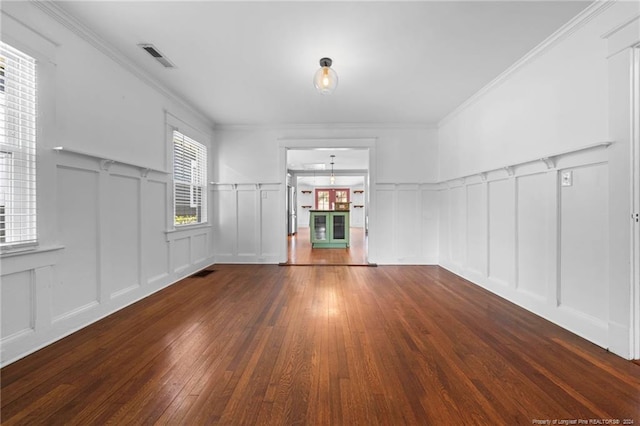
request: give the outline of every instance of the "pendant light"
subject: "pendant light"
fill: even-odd
[[[330,155],[331,159],[331,163],[330,161],[331,167],[330,183],[331,185],[335,184],[334,165],[334,161],[335,155]]]
[[[315,73],[314,78],[314,85],[319,93],[325,95],[331,94],[336,89],[338,82],[338,78],[337,74],[334,70],[330,68],[332,64],[332,60],[326,57],[319,60],[321,68]]]

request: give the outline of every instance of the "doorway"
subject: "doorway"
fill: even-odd
[[[298,192],[295,198],[299,199],[297,207],[298,226],[295,233],[289,233],[288,240],[287,264],[294,265],[368,265],[367,258],[367,233],[365,227],[364,201],[363,200],[365,176],[336,176],[337,182],[341,185],[348,184],[348,187],[330,188],[324,185],[325,181],[317,176],[298,176],[294,173],[292,177],[292,186]],[[341,203],[349,210],[349,246],[345,247],[325,249],[312,246],[311,229],[311,221],[312,211],[340,211]],[[350,196],[355,193],[354,198]]]
[[[371,158],[374,154],[374,140],[370,139],[338,140],[297,140],[281,141],[283,168],[287,178],[286,183],[295,190],[297,227],[294,232],[286,232],[283,253],[286,260],[283,264],[294,265],[369,265],[369,243],[370,225],[369,214],[371,202],[369,191],[369,180],[373,172],[370,166]],[[312,210],[336,210],[336,203],[346,203],[351,219],[349,229],[350,240],[347,247],[335,248],[325,248],[313,247],[309,222]],[[332,154],[335,159],[335,168],[328,166]]]

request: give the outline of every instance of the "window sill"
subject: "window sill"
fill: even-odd
[[[1,252],[0,253],[0,258],[5,258],[43,253],[60,250],[64,249],[65,247],[60,245],[43,247],[38,246],[37,244],[33,245],[29,244],[21,247],[17,247],[13,249],[7,249]]]
[[[169,230],[165,231],[167,241],[171,241],[182,238],[190,237],[196,235],[202,234],[209,231],[212,227],[210,224],[206,223],[204,224],[185,225]]]
[[[57,263],[59,257],[58,253],[66,247],[57,245],[43,247],[33,246],[17,251],[17,250],[1,253],[0,258],[2,265],[2,276],[6,276],[12,274],[36,270],[40,268],[48,267]]]

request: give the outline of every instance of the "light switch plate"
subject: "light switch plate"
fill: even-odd
[[[572,186],[573,182],[573,178],[572,171],[563,171],[561,175],[561,186]]]

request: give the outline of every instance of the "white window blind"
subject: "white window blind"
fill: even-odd
[[[207,151],[206,146],[184,135],[175,129],[173,133],[174,157],[174,225],[179,226],[207,222],[206,200],[207,174]]]
[[[36,69],[35,59],[0,41],[0,248],[5,249],[36,242]]]

